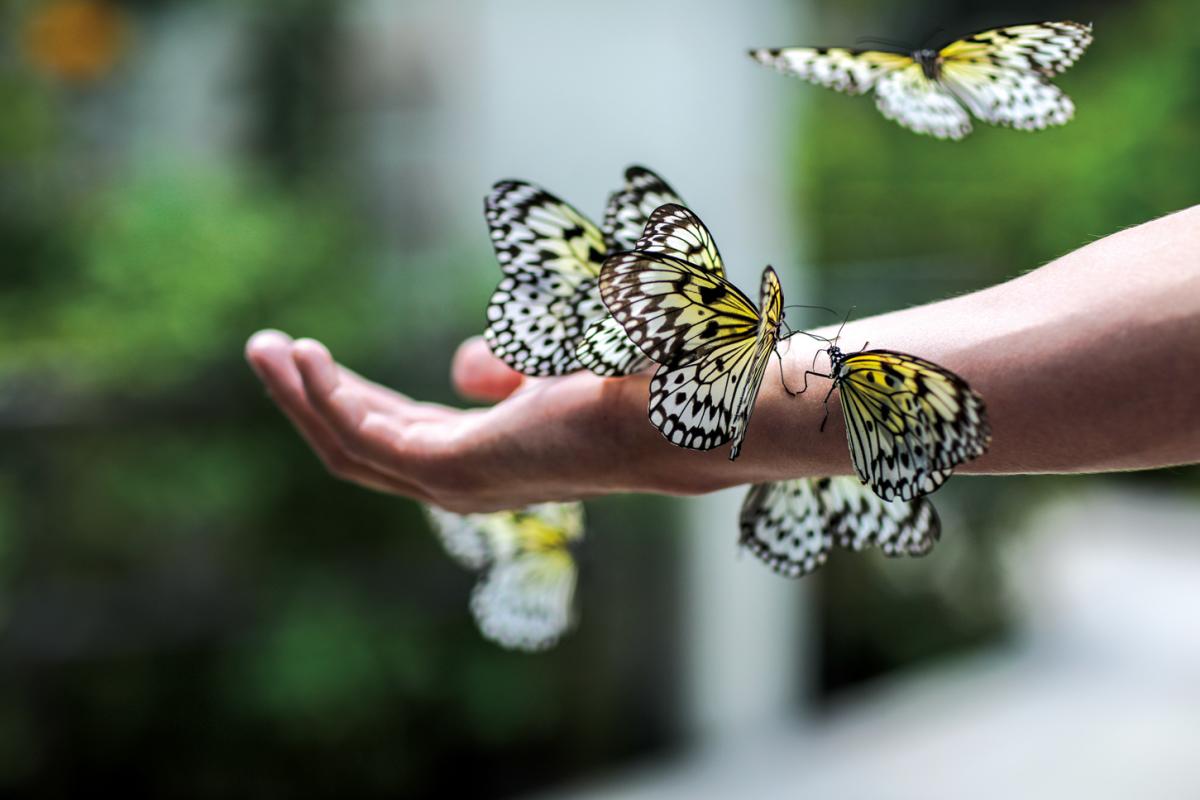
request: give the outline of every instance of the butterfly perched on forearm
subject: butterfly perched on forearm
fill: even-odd
[[[660,365],[650,383],[649,419],[672,444],[704,451],[732,441],[730,460],[737,458],[770,356],[774,353],[783,320],[783,292],[777,275],[771,267],[764,269],[760,293],[761,309],[725,277],[723,264],[710,232],[693,212],[675,203],[655,209],[635,249],[606,259],[601,273],[600,290],[604,304],[632,342],[650,359]]]
[[[877,106],[884,116],[913,131],[940,138],[961,139],[971,131],[970,114],[991,124],[1031,131],[1068,122],[1075,112],[1072,100],[1048,79],[1070,67],[1092,41],[1092,26],[1066,21],[1007,26],[978,32],[936,49],[920,49],[907,53],[859,49],[799,47],[754,49],[749,54],[758,62],[825,87],[852,94],[875,92]]]

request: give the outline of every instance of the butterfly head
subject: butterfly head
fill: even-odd
[[[830,344],[826,349],[831,365],[831,371],[836,373],[840,365],[845,359],[845,355],[836,344]]]
[[[939,51],[926,48],[913,52],[912,57],[915,62],[920,65],[926,78],[932,81],[938,79],[941,71],[942,61]]]

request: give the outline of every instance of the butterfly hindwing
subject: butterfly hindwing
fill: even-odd
[[[903,69],[892,71],[878,80],[876,87],[876,106],[884,116],[915,132],[929,135],[943,139],[961,139],[969,133],[972,128],[968,114],[955,98],[938,82],[927,79],[920,66],[914,64]]]
[[[982,400],[961,378],[935,364],[916,357],[884,350],[873,350],[837,357],[833,377],[838,387],[855,471],[883,500],[909,500],[937,489],[948,477],[955,466],[985,453],[991,437]]]

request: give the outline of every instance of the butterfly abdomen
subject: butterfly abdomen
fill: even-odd
[[[942,59],[938,51],[927,49],[916,51],[912,54],[913,60],[921,67],[925,78],[931,81],[936,81],[940,78]]]

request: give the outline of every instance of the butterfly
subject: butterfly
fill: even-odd
[[[649,419],[672,444],[705,451],[731,441],[730,460],[738,456],[765,370],[776,345],[783,318],[783,294],[777,274],[770,266],[764,270],[760,290],[761,312],[750,299],[724,277],[723,265],[711,234],[695,214],[679,204],[667,204],[652,212],[643,236],[634,250],[607,258],[600,275],[600,295],[606,307],[640,351],[660,365],[650,382]]]
[[[485,574],[472,593],[470,608],[480,630],[486,638],[506,648],[527,651],[543,650],[553,646],[574,623],[573,599],[578,569],[570,548],[584,537],[583,506],[578,503],[545,503],[514,511],[461,515],[426,506],[427,515],[448,553],[463,566]]]
[[[825,477],[817,479],[801,479],[753,485],[744,499],[739,517],[740,543],[779,574],[794,578],[809,574],[825,562],[834,544],[856,552],[871,546],[878,547],[888,556],[920,556],[928,553],[940,537],[940,519],[927,497],[904,501],[885,502],[852,477]]]
[[[877,107],[884,116],[916,132],[940,138],[961,139],[971,131],[970,114],[986,122],[1024,130],[1034,130],[1067,123],[1074,115],[1074,103],[1048,79],[1072,66],[1092,40],[1092,26],[1064,21],[1015,25],[976,32],[936,50],[922,49],[907,53],[858,49],[797,47],[750,50],[751,57],[786,74],[792,74],[826,87],[856,95],[875,90]]]
[[[529,182],[509,180],[496,183],[483,204],[494,250],[504,276],[487,306],[488,325],[484,335],[493,353],[516,370],[530,376],[562,375],[585,366],[602,375],[625,375],[648,366],[648,361],[609,317],[599,297],[597,282],[602,262],[612,253],[633,248],[651,211],[664,203],[683,202],[669,185],[649,169],[633,166],[625,172],[625,186],[610,196],[601,228],[564,201]],[[588,346],[577,356],[576,351],[590,325],[602,324]]]
[[[806,372],[805,379],[810,373],[833,380],[825,403],[835,390],[839,391],[852,462],[857,476],[885,501],[909,500],[937,489],[948,479],[955,466],[984,454],[990,442],[990,428],[982,398],[959,376],[933,363],[911,355],[885,350],[868,350],[847,354],[831,343],[827,348],[831,373]]]

